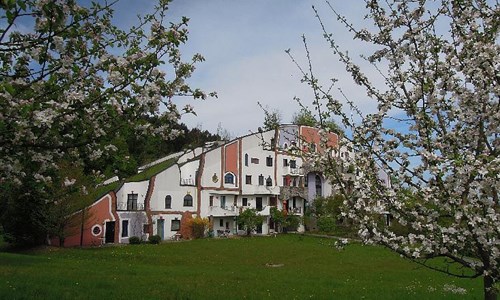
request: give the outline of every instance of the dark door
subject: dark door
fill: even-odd
[[[114,243],[115,229],[115,221],[110,221],[112,222],[106,222],[105,242],[106,243]]]
[[[163,241],[164,237],[164,220],[162,219],[158,219],[157,222],[157,235],[159,235]]]
[[[260,224],[258,224],[256,228],[256,233],[258,234],[262,234],[262,223]]]
[[[262,211],[262,197],[256,197],[256,210],[258,211]]]

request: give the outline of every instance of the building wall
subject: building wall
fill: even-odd
[[[154,189],[152,193],[150,206],[152,212],[173,213],[186,210],[196,212],[197,208],[197,195],[195,186],[180,185],[180,178],[181,174],[178,166],[175,165],[156,175]],[[184,197],[189,194],[193,199],[192,206],[184,206]],[[165,199],[167,195],[171,195],[171,208],[165,208]],[[193,171],[195,163],[184,166],[189,167],[187,171]],[[188,172],[184,174],[190,173]]]
[[[105,232],[105,223],[111,221],[116,221],[116,217],[113,213],[114,197],[112,193],[103,196],[86,209],[78,212],[70,216],[70,220],[66,228],[67,235],[64,242],[64,247],[69,247],[80,246],[80,241],[82,246],[97,246],[104,242]],[[59,245],[59,241],[57,238],[53,238],[50,243],[54,245]],[[117,241],[117,234],[115,234],[115,241]],[[83,229],[81,225],[83,220]]]
[[[129,194],[137,194],[138,198],[137,200],[138,210],[144,210],[144,203],[148,189],[149,184],[149,180],[146,181],[136,182],[128,182],[123,185],[117,192],[117,210],[127,210],[127,200]]]
[[[227,221],[231,231],[235,230],[237,217],[242,210],[248,208],[257,208],[257,197],[262,198],[262,209],[259,213],[267,218],[262,225],[262,233],[267,234],[269,230],[271,198],[275,198],[278,209],[284,209],[283,201],[287,202],[286,208],[293,208],[293,198],[281,199],[281,188],[286,180],[288,185],[302,186],[308,181],[308,191],[307,200],[312,200],[315,195],[315,173],[303,174],[301,167],[303,162],[299,154],[291,152],[292,144],[299,148],[303,147],[301,138],[309,142],[319,143],[320,137],[316,129],[291,125],[282,127],[279,131],[261,132],[245,136],[211,149],[205,148],[204,154],[201,147],[178,155],[179,159],[177,163],[153,177],[151,181],[127,182],[117,192],[115,201],[111,195],[105,196],[88,209],[95,212],[94,216],[84,223],[84,239],[86,244],[99,244],[105,234],[105,225],[107,221],[116,221],[115,232],[115,242],[127,243],[130,236],[148,237],[144,232],[144,225],[147,224],[148,232],[154,234],[162,234],[164,239],[169,239],[181,231],[172,230],[172,225],[198,215],[211,218],[214,223],[214,230],[225,230]],[[130,193],[137,194],[138,211],[127,211],[127,198]],[[304,211],[304,201],[300,198],[296,198],[295,207],[301,209],[292,213],[302,215]],[[332,191],[330,185],[322,178],[322,191],[324,196],[330,195]],[[66,239],[69,246],[79,244],[79,234]],[[229,172],[235,176],[234,183],[224,183],[224,177]],[[192,206],[183,206],[186,195],[192,197]],[[92,226],[100,226],[101,230],[98,235],[91,235]],[[128,221],[128,234],[124,237],[123,219]],[[166,196],[171,196],[171,206],[166,208]],[[296,168],[290,168],[291,160],[295,160]],[[332,136],[332,143],[337,143],[337,136]],[[243,198],[247,198],[247,205],[243,208]],[[222,228],[218,222],[219,219],[224,219]],[[226,198],[225,205],[221,203],[222,196]],[[271,179],[271,185],[267,186],[267,179]],[[288,166],[283,165],[286,158]],[[251,181],[247,184],[247,175]],[[260,175],[263,181],[259,184]],[[343,149],[338,154],[347,151]]]

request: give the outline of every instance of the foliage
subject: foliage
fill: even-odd
[[[204,238],[206,233],[209,228],[210,222],[208,218],[202,218],[198,216],[197,217],[190,220],[190,222],[189,226],[191,227],[192,233],[193,238],[197,239],[198,238]]]
[[[281,210],[280,210],[276,207],[272,206],[270,210],[270,216],[272,221],[274,222],[275,226],[277,232],[281,232],[282,228],[282,225],[285,224],[286,219],[285,212]]]
[[[138,245],[136,244],[141,244],[142,242],[141,238],[137,236],[132,236],[130,237],[129,238],[129,244]]]
[[[169,0],[160,0],[152,13],[139,18],[137,25],[127,29],[121,29],[113,25],[113,4],[96,2],[87,7],[80,6],[76,1],[33,1],[13,0],[2,1],[0,19],[3,25],[0,29],[0,176],[2,197],[0,204],[2,211],[0,218],[6,235],[19,241],[38,242],[47,230],[47,213],[52,204],[61,200],[59,196],[68,192],[66,188],[75,185],[84,188],[74,177],[64,177],[59,167],[69,161],[82,168],[89,181],[101,180],[102,172],[123,175],[134,173],[138,160],[131,156],[127,144],[132,142],[130,136],[156,136],[164,140],[172,140],[181,133],[177,125],[182,114],[193,112],[190,104],[178,109],[171,97],[182,96],[204,99],[208,96],[200,90],[191,88],[186,82],[195,69],[195,64],[205,59],[197,53],[186,63],[181,56],[180,46],[188,41],[187,20],[184,16],[179,23],[167,23],[165,17]]]
[[[326,120],[322,115],[318,119],[311,110],[302,105],[300,111],[294,114],[292,118],[292,124],[299,125],[314,127],[322,127],[327,128],[331,132],[343,136],[344,132],[341,128],[336,122],[336,121],[331,118]]]
[[[315,117],[312,112],[308,109],[304,107],[303,106],[299,112],[294,114],[292,118],[292,123],[296,125],[302,125],[314,127],[318,124]]]
[[[148,240],[150,244],[160,244],[162,240],[161,236],[157,235],[153,235],[149,236]]]
[[[262,105],[260,102],[257,102],[258,106],[263,110],[265,115],[264,118],[263,130],[266,131],[277,129],[281,124],[282,122],[282,116],[279,110],[275,109],[271,110],[268,106],[264,107]]]
[[[318,217],[325,216],[331,217],[336,220],[338,220],[341,214],[341,209],[343,202],[344,197],[340,194],[336,194],[331,196],[325,197],[319,197],[315,198],[311,205],[311,210],[314,215]]]
[[[371,104],[352,100],[344,91],[339,97],[329,92],[335,90],[336,80],[330,80],[325,88],[311,70],[302,68],[303,80],[314,89],[316,113],[326,118],[336,115],[351,134],[342,140],[340,146],[353,145],[357,157],[346,164],[353,164],[359,172],[353,187],[349,187],[339,167],[339,161],[328,152],[313,157],[346,200],[345,216],[350,218],[360,229],[359,234],[365,243],[378,243],[429,268],[460,277],[483,277],[485,299],[495,299],[498,291],[494,286],[500,281],[500,202],[498,197],[499,151],[499,82],[500,57],[499,34],[500,6],[481,0],[443,1],[437,2],[400,0],[382,1],[366,1],[366,20],[373,22],[367,29],[352,25],[337,9],[330,5],[332,13],[360,43],[364,43],[371,54],[362,57],[373,65],[381,76],[367,76],[350,51],[344,51],[335,34],[329,33],[319,12],[315,11],[326,40],[356,84],[362,87],[375,106],[375,111],[368,111],[355,103]],[[397,223],[412,229],[411,234],[399,234],[378,222],[380,213],[389,212]],[[432,261],[443,256],[446,263],[436,266]],[[472,269],[473,273],[464,273],[453,265]],[[304,36],[307,56],[311,67],[310,53]]]
[[[288,214],[285,219],[284,226],[286,227],[287,231],[297,231],[297,230],[301,223],[301,219],[299,216],[291,214]]]
[[[263,216],[257,214],[257,213],[256,209],[250,208],[246,208],[238,217],[238,222],[239,226],[245,230],[247,235],[250,236],[252,231],[256,230],[257,226],[262,223],[264,219]]]
[[[271,297],[277,299],[305,299],[309,298],[328,299],[445,299],[477,299],[481,297],[481,280],[458,279],[426,270],[382,248],[357,244],[350,245],[349,251],[332,250],[333,240],[296,235],[280,235],[275,238],[215,239],[201,239],[180,243],[164,243],[160,245],[145,244],[127,247],[103,247],[91,249],[62,249],[46,248],[41,251],[18,254],[14,253],[0,252],[0,299],[149,299],[238,299],[243,298],[262,299]],[[220,274],[225,277],[222,285],[220,276],[207,276],[207,274]],[[267,267],[272,264],[284,266],[275,268]],[[272,277],[273,284],[269,284],[270,275],[279,275]]]
[[[321,216],[317,218],[317,226],[320,232],[334,232],[336,228],[336,223],[335,219],[329,216]]]

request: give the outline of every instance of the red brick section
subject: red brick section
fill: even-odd
[[[237,164],[238,154],[238,141],[236,141],[231,144],[226,146],[225,149],[225,162],[224,160],[225,166],[225,172],[230,172],[237,176],[238,172]],[[235,183],[239,183],[238,179]]]
[[[238,177],[240,181],[237,183],[239,183],[238,188],[239,186],[239,195],[242,195],[242,188],[243,184],[242,180],[243,176],[242,178],[243,161],[242,163],[243,157],[242,143],[243,144],[241,137],[238,141]]]
[[[192,232],[190,224],[192,219],[192,213],[187,211],[186,211],[182,213],[182,215],[180,223],[180,229],[179,233],[181,234],[183,240],[184,239],[191,239],[192,237]]]
[[[308,143],[313,143],[317,144],[318,150],[320,152],[324,151],[323,150],[320,146],[320,141],[321,137],[319,135],[318,129],[306,126],[301,126],[300,129],[300,135],[303,140]],[[328,144],[327,142],[328,147],[336,147],[338,144],[338,137],[336,134],[332,133],[328,133]],[[302,149],[307,151],[309,149],[305,148],[307,149]]]
[[[145,209],[146,214],[148,222],[148,232],[151,237],[153,234],[152,218],[151,205],[151,196],[154,190],[155,185],[156,175],[155,175],[151,177],[149,181],[148,190],[144,201]]]

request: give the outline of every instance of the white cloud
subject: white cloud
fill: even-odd
[[[306,104],[310,104],[313,96],[311,89],[300,82],[301,74],[283,50],[291,48],[294,55],[301,65],[307,67],[301,35],[306,34],[315,72],[325,85],[331,77],[340,78],[339,86],[366,111],[374,109],[375,103],[365,101],[366,95],[363,89],[354,85],[346,74],[343,66],[332,53],[323,37],[319,23],[315,17],[311,5],[318,7],[326,25],[345,49],[365,50],[352,41],[352,37],[335,19],[330,10],[323,1],[297,1],[293,0],[259,1],[228,1],[224,0],[202,1],[191,1],[173,1],[170,6],[170,17],[168,21],[176,22],[183,16],[189,17],[189,42],[181,49],[186,58],[198,52],[205,56],[206,61],[198,65],[196,72],[189,81],[195,87],[199,87],[207,91],[217,91],[220,98],[194,102],[188,99],[175,99],[180,104],[189,102],[194,105],[197,116],[185,116],[182,121],[193,127],[201,124],[203,128],[215,132],[219,123],[235,135],[245,134],[263,124],[264,114],[257,104],[257,100],[265,106],[281,111],[284,121],[290,121],[293,114],[299,110],[298,104],[292,100],[294,96],[300,97]],[[364,1],[338,2],[339,9],[357,22],[361,22],[364,11]],[[136,4],[137,13],[141,13],[141,7]],[[128,7],[127,16],[134,10]],[[121,10],[117,10],[117,15],[121,14]]]

